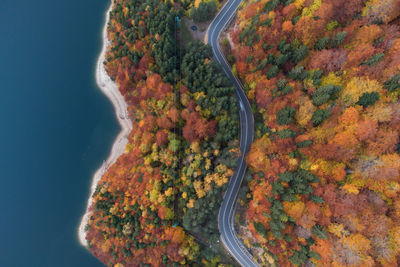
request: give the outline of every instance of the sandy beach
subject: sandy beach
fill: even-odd
[[[95,172],[93,177],[86,209],[85,213],[82,218],[79,226],[78,233],[79,241],[83,246],[87,247],[87,242],[85,238],[86,234],[85,230],[84,230],[89,218],[88,210],[92,203],[92,196],[98,183],[102,176],[109,166],[113,164],[122,153],[124,153],[126,145],[128,142],[127,138],[132,128],[132,121],[126,116],[127,112],[127,105],[119,91],[116,83],[112,81],[106,72],[104,65],[105,55],[107,48],[110,43],[107,37],[107,27],[109,19],[109,13],[112,9],[112,2],[106,13],[105,17],[105,22],[102,33],[103,39],[103,46],[96,65],[96,81],[98,86],[101,90],[111,101],[114,107],[116,116],[122,128],[113,145],[110,154],[101,167]]]

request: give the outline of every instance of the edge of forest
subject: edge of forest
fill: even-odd
[[[119,91],[117,84],[111,80],[104,67],[105,55],[110,42],[107,36],[107,27],[109,20],[109,14],[113,6],[112,0],[105,14],[105,21],[102,32],[102,38],[103,42],[102,49],[96,64],[96,81],[97,85],[106,97],[112,102],[115,112],[116,117],[121,127],[121,130],[114,142],[110,153],[108,157],[94,174],[92,180],[86,208],[79,225],[78,232],[78,237],[81,245],[87,247],[85,228],[89,219],[89,209],[92,204],[92,196],[96,188],[99,181],[109,166],[113,164],[121,154],[125,151],[125,147],[128,142],[128,135],[132,128],[132,123],[128,116],[126,116],[127,112],[127,105],[123,97]]]

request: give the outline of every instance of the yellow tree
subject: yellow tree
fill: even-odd
[[[383,89],[382,84],[375,80],[371,80],[366,77],[354,77],[349,81],[341,92],[341,97],[344,102],[349,105],[354,105],[364,93],[368,93],[375,92],[379,93],[381,96]]]
[[[395,18],[400,14],[400,0],[369,0],[366,4],[362,11],[363,16],[367,17],[371,22],[382,22],[387,23],[394,19]]]
[[[299,109],[296,111],[295,118],[300,125],[304,127],[308,124],[307,123],[311,120],[313,114],[316,109],[316,108],[312,103],[310,99],[306,96],[302,96],[296,101],[299,105]]]

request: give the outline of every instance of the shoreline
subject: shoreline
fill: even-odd
[[[96,81],[97,85],[100,89],[112,103],[114,108],[115,114],[121,128],[120,132],[113,143],[111,151],[109,155],[98,170],[97,169],[93,176],[90,191],[85,212],[80,222],[78,229],[78,237],[81,245],[87,248],[86,234],[85,227],[87,225],[89,218],[88,210],[92,204],[92,196],[100,179],[110,165],[114,163],[120,155],[124,153],[126,145],[128,142],[128,136],[132,128],[132,122],[126,115],[128,106],[125,101],[123,96],[120,93],[117,84],[111,80],[104,67],[105,54],[110,43],[107,36],[107,27],[109,20],[109,14],[113,6],[113,1],[111,0],[110,6],[105,14],[105,21],[102,32],[103,46],[96,64]],[[121,114],[123,118],[120,117]]]

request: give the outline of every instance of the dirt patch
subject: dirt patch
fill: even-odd
[[[198,40],[205,43],[205,38],[207,31],[207,29],[211,22],[211,20],[206,22],[196,23],[192,20],[188,18],[185,18],[183,19],[184,25],[190,34],[192,39],[194,40]],[[196,27],[196,30],[193,30],[192,27]]]
[[[191,39],[194,40],[198,40],[204,43],[207,43],[207,31],[212,21],[212,20],[207,21],[203,22],[195,22],[191,19],[187,17],[186,16],[183,20],[183,27],[185,27],[185,32],[187,29],[187,33],[190,33]],[[226,4],[227,0],[223,0],[220,4],[220,8],[221,8]],[[191,29],[194,25],[196,28],[196,30]],[[217,15],[220,10],[215,14]]]

